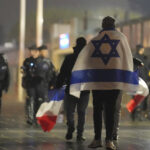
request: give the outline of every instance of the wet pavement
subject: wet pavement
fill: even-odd
[[[0,115],[0,150],[89,150],[91,149],[86,146],[92,141],[93,137],[93,136],[92,113],[88,114],[87,122],[85,126],[85,135],[87,139],[84,143],[77,143],[76,140],[76,133],[74,133],[74,137],[72,141],[66,141],[64,137],[65,137],[66,129],[65,123],[57,124],[54,129],[50,132],[46,133],[42,131],[40,127],[33,127],[26,124],[24,114],[24,108],[23,103],[19,103],[14,101],[8,100],[4,102],[2,111]],[[120,137],[118,145],[118,149],[121,150],[150,150],[150,123],[149,121],[137,122],[132,123],[131,121],[122,121],[121,124],[120,133]],[[103,128],[103,142],[105,137],[105,132]],[[105,147],[101,148],[97,148],[96,150],[105,150]]]

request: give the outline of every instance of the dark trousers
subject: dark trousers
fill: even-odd
[[[39,86],[29,88],[27,89],[27,93],[28,97],[26,103],[26,112],[29,119],[34,121],[35,119],[36,121],[35,117],[38,110],[40,106],[44,101],[48,101],[48,87],[46,86],[37,85]]]
[[[99,140],[101,139],[102,123],[102,113],[104,109],[105,118],[106,136],[106,140],[112,140],[113,133],[115,121],[115,117],[116,105],[117,98],[120,92],[120,90],[94,90],[93,92],[92,90],[93,98],[93,106],[94,112],[93,114],[94,124],[95,140]]]
[[[75,108],[77,107],[78,120],[77,129],[77,134],[80,136],[82,136],[83,130],[84,130],[85,118],[86,109],[88,105],[89,97],[89,91],[85,91],[81,92],[80,98],[77,98],[71,95],[67,94],[66,94],[64,103],[65,109],[67,120],[68,131],[71,132],[73,132],[75,128],[74,125],[74,118]]]

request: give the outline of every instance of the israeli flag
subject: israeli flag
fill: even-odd
[[[74,96],[78,97],[80,96],[80,92],[86,90],[106,90],[119,89],[124,91],[131,92],[136,91],[138,84],[138,73],[133,71],[133,59],[131,51],[125,35],[120,32],[116,30],[103,30],[84,47],[80,53],[74,66],[72,72],[71,82],[70,89],[70,94],[74,95]]]

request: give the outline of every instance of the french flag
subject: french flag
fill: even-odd
[[[143,79],[141,78],[139,78],[139,83],[136,93],[130,93],[132,96],[132,94],[135,96],[127,103],[126,107],[129,112],[133,112],[133,111],[146,97],[149,93],[149,90],[147,85]]]
[[[43,131],[47,132],[51,130],[55,126],[57,118],[58,115],[64,98],[65,92],[65,87],[63,87],[63,88],[51,90],[50,89],[49,94],[48,96],[50,101],[48,102],[46,102],[42,103],[36,115],[37,120],[41,127],[42,127]]]

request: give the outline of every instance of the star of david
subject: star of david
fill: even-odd
[[[94,45],[95,49],[91,57],[100,57],[105,65],[107,65],[109,61],[112,57],[120,57],[116,49],[117,45],[119,44],[120,40],[115,40],[114,38],[112,41],[106,33],[102,38],[101,40],[93,40],[92,43]],[[111,49],[110,48],[110,52],[106,54],[103,54],[101,49],[101,45],[104,44],[109,44]]]

